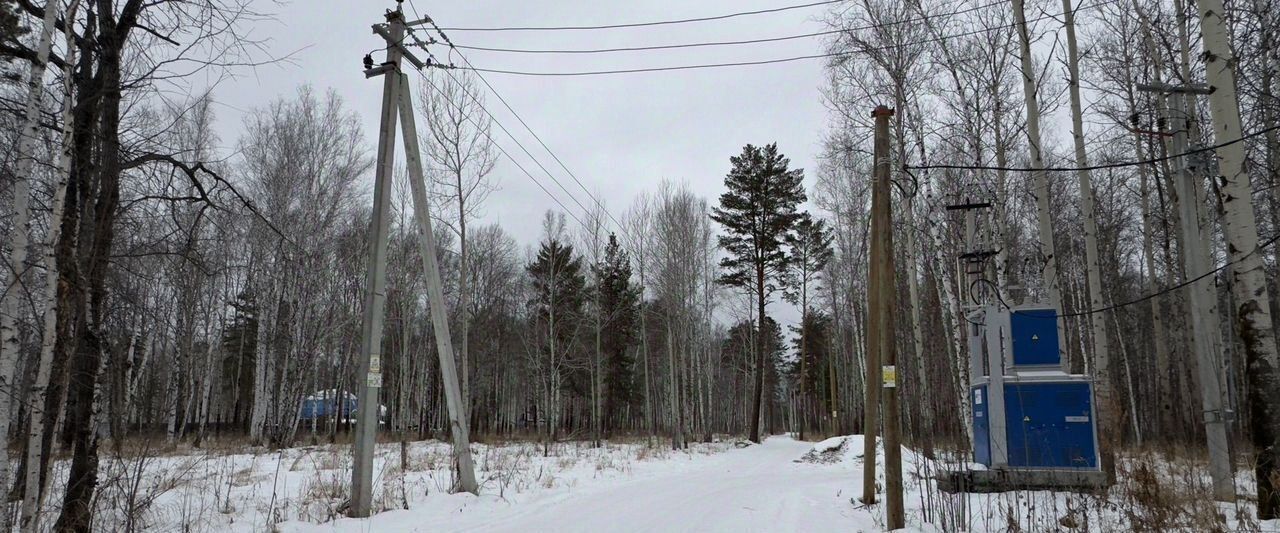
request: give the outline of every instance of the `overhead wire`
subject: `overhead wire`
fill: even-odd
[[[845,0],[823,0],[815,2],[748,11],[744,11],[711,16],[681,19],[604,25],[541,26],[505,27],[449,27],[443,28],[450,31],[500,32],[507,31],[571,31],[612,29],[646,27],[692,23],[727,19],[739,17],[782,12],[786,11],[839,3]]]
[[[502,147],[503,146],[495,141],[493,144],[499,151],[504,156],[510,161],[549,197],[559,205],[567,214],[581,225],[586,226],[586,224],[579,218],[554,194],[549,190],[536,178],[521,163]],[[423,78],[426,82],[427,86],[440,95],[443,99],[447,100],[446,94],[436,85],[434,81],[424,75]],[[473,117],[468,116],[468,118],[476,127],[480,127],[479,122]],[[520,145],[519,141],[512,137],[513,141]],[[491,134],[487,139],[493,141]],[[497,119],[493,119],[494,123],[498,123]],[[493,115],[489,115],[492,120]],[[506,132],[505,127],[502,131]]]
[[[1017,27],[1016,22],[982,29],[933,37],[916,41],[878,47],[869,47],[852,50],[804,55],[770,59],[653,67],[554,72],[540,72],[476,67],[472,65],[460,68],[477,72],[525,76],[554,77],[570,77],[660,72],[776,64],[816,59],[845,57],[875,51],[892,51],[908,46],[934,43],[956,38],[984,34],[993,30]],[[1080,6],[1076,10],[1094,9],[1120,1],[1118,0],[1102,0],[1087,6]],[[1056,13],[1028,19],[1028,23],[1052,19],[1061,15]],[[881,25],[870,28],[884,27]]]
[[[1272,126],[1243,135],[1236,139],[1209,146],[1188,150],[1184,152],[1145,160],[1100,164],[1081,167],[1009,167],[982,165],[952,165],[948,164],[928,165],[904,165],[905,170],[925,170],[936,169],[959,170],[979,170],[1021,172],[1034,172],[1038,171],[1053,172],[1068,172],[1102,170],[1154,164],[1173,160],[1180,157],[1213,151],[1228,146],[1249,140],[1253,138],[1273,131],[1280,130],[1280,126]]]
[[[872,30],[912,23],[926,22],[930,19],[964,14],[1006,3],[1002,0],[997,1],[945,13],[897,20],[875,25],[868,25],[775,37],[720,41],[714,41],[626,47],[583,49],[535,49],[492,47],[458,44],[452,44],[455,48],[481,51],[529,54],[590,54],[677,49],[722,46],[732,46],[750,44],[769,43],[830,35],[854,31]]]
[[[1280,240],[1280,233],[1260,243],[1251,251],[1236,259],[1228,261],[1198,276],[1129,301],[1110,305],[1099,308],[1070,313],[1057,314],[1052,317],[1042,316],[1036,318],[1064,318],[1090,315],[1113,310],[1141,303],[1171,292],[1181,289],[1214,275],[1231,266],[1242,262],[1260,251],[1273,245]],[[1001,302],[1007,308],[1011,307],[1006,303]],[[1033,313],[1026,316],[1035,316]]]
[[[604,213],[617,229],[615,234],[626,240],[631,241],[631,237],[626,231],[625,225],[620,222],[596,195],[592,193],[576,175],[524,119],[493,85],[480,72],[476,75],[488,89],[533,137],[591,200],[600,211]],[[584,216],[588,216],[590,212],[551,172],[520,143],[516,141],[523,151],[582,209]],[[482,103],[477,96],[466,93],[511,139],[516,140]],[[452,49],[456,49],[456,45],[449,40],[430,17],[426,17],[444,42]],[[449,71],[454,69],[441,66],[450,78],[462,88],[463,84]],[[470,60],[460,52],[454,50],[463,61],[470,65]],[[629,242],[629,247],[638,252],[634,242]],[[416,5],[410,0],[410,5],[417,15]],[[583,224],[584,228],[590,231],[592,229]]]
[[[508,110],[534,138],[542,147],[596,205],[615,225],[619,234],[625,234],[624,225],[605,207],[603,202],[594,194],[590,191],[578,177],[532,128],[524,119],[481,73],[477,73],[477,76]],[[467,57],[459,52],[458,56],[467,64],[472,65]]]
[[[583,211],[584,216],[590,211],[530,152],[484,104],[477,95],[471,94],[449,70],[454,70],[435,60],[434,65],[439,69],[444,71],[481,110],[495,124],[537,165],[541,168],[546,175]],[[488,139],[511,161],[545,193],[555,201],[570,216],[582,226],[588,228],[587,224],[570,210],[558,197],[553,194],[536,178],[489,135]],[[445,100],[448,100],[445,93],[424,73],[418,71],[425,82]],[[446,35],[442,32],[430,17],[425,17],[447,45],[453,46]],[[422,16],[418,11],[415,4],[410,0],[410,7],[414,12],[416,17]],[[474,126],[481,128],[481,124],[472,117],[468,117]],[[502,100],[504,105],[514,114],[515,112],[506,101]],[[503,98],[490,86],[490,90],[501,99]],[[460,104],[450,101],[453,106],[460,109]],[[528,125],[517,115],[522,124],[528,129]],[[423,47],[433,59],[430,51]],[[412,32],[412,28],[407,27],[408,32]]]

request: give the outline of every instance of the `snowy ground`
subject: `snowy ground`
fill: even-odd
[[[816,444],[775,436],[761,445],[739,447],[733,443],[694,444],[688,451],[672,452],[660,444],[616,443],[597,449],[582,443],[560,443],[545,458],[540,444],[475,445],[482,495],[449,494],[448,445],[436,441],[409,444],[409,469],[401,475],[399,445],[382,445],[378,451],[374,518],[360,520],[341,518],[349,480],[349,449],[345,446],[320,446],[254,454],[184,453],[126,461],[106,461],[99,507],[100,529],[106,530],[211,531],[353,532],[442,531],[883,531],[882,507],[857,505],[862,475],[862,439],[858,436],[832,438]],[[1176,485],[1201,483],[1202,473],[1194,468],[1184,473],[1167,463],[1147,470],[1127,463],[1123,471],[1132,475],[1105,497],[1043,492],[1016,492],[958,497],[937,492],[928,480],[938,463],[904,452],[909,531],[1098,531],[1131,530],[1229,531],[1246,530],[1280,531],[1280,521],[1257,524],[1251,507],[1178,500]],[[137,491],[133,487],[131,472],[143,472]]]

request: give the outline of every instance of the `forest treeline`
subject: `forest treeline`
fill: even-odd
[[[1073,7],[1081,51],[1059,45],[1062,7],[1045,1],[1020,25],[1006,3],[861,0],[831,6],[823,21],[829,28],[823,97],[830,114],[817,168],[797,169],[784,154],[808,148],[749,138],[737,154],[705,154],[724,163],[724,176],[683,176],[684,180],[724,180],[723,196],[701,198],[683,181],[660,181],[628,203],[587,202],[545,212],[538,242],[522,243],[481,216],[503,181],[525,178],[503,165],[482,85],[464,68],[414,76],[440,259],[466,413],[476,438],[601,439],[658,435],[676,445],[728,435],[849,434],[863,429],[872,107],[894,107],[892,126],[899,373],[906,445],[966,449],[969,441],[967,318],[973,288],[964,284],[965,226],[948,204],[990,201],[976,243],[996,253],[982,268],[1000,302],[1058,302],[1065,315],[1063,345],[1071,370],[1098,375],[1116,445],[1204,446],[1199,380],[1190,334],[1181,224],[1197,224],[1209,233],[1214,264],[1235,262],[1233,206],[1243,200],[1255,215],[1267,293],[1274,295],[1280,228],[1280,21],[1274,0],[1231,3],[1227,9],[1245,140],[1216,137],[1207,97],[1191,108],[1193,147],[1242,143],[1253,193],[1247,200],[1224,193],[1225,180],[1202,179],[1204,220],[1179,219],[1166,96],[1138,89],[1143,83],[1204,83],[1206,62],[1196,7],[1181,0],[1100,1]],[[0,230],[4,234],[0,336],[0,434],[7,438],[0,473],[16,506],[3,519],[34,530],[42,519],[65,531],[91,528],[100,454],[119,453],[133,439],[200,446],[214,437],[273,447],[347,439],[351,421],[340,407],[315,417],[312,407],[358,393],[360,326],[368,264],[373,142],[340,94],[305,85],[244,111],[237,139],[217,137],[218,97],[202,80],[273,60],[246,29],[267,17],[242,0],[57,2],[46,33],[44,5],[28,0],[0,0],[0,138]],[[445,437],[446,410],[404,169],[395,178],[382,361],[382,432],[387,439]],[[1231,433],[1243,454],[1275,425],[1258,406],[1257,371],[1275,372],[1273,323],[1270,358],[1241,340],[1238,317],[1256,311],[1240,300],[1232,267],[1214,273]],[[1082,153],[1094,167],[1086,214],[1076,171],[1051,169],[1036,180],[1022,168],[1077,168]],[[70,456],[65,494],[48,494],[51,458]],[[1068,109],[1073,86],[1084,90],[1087,108]],[[798,310],[799,320],[786,324],[784,302]],[[1046,264],[1054,264],[1057,284],[1046,282]]]

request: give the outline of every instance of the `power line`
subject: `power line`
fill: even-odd
[[[595,49],[525,49],[490,47],[456,44],[455,48],[482,51],[512,53],[537,54],[588,54],[622,52],[642,51],[737,45],[776,42],[829,35],[842,32],[846,30],[829,30],[825,31],[769,38],[748,39],[744,40],[684,43],[675,44]]]
[[[489,73],[527,76],[564,77],[641,73],[727,67],[773,64],[820,58],[849,55],[854,52],[847,53],[821,54],[767,60],[688,65],[664,67],[568,72],[534,72],[469,67],[465,70]]]
[[[588,209],[556,178],[546,169],[538,159],[534,157],[530,151],[517,139],[510,132],[487,108],[479,98],[467,91],[464,85],[449,71],[453,68],[445,67],[437,61],[436,63],[458,86],[462,91],[467,96],[510,138],[519,146],[522,151],[534,161],[560,189],[566,193],[572,201],[580,207],[583,211],[584,215],[588,214]],[[512,112],[525,128],[532,133],[542,146],[550,152],[542,141],[506,101],[483,77],[478,75],[495,95],[497,96],[507,109]],[[444,42],[453,48],[453,44],[434,21],[428,16],[424,20],[428,21],[439,35]],[[442,90],[435,86],[433,81],[423,74],[419,72],[431,87],[445,99],[448,100]],[[517,162],[498,145],[500,151],[505,155],[532,179],[534,177],[529,173]],[[557,197],[552,196],[553,199],[582,225],[586,227],[582,220],[572,214]],[[410,0],[410,6],[416,16],[421,16],[412,0]],[[552,195],[543,185],[535,180],[535,183],[545,192],[550,196]],[[481,126],[473,120],[472,122],[479,128]],[[459,107],[460,112],[460,105],[455,103],[455,107]],[[491,135],[488,140],[492,141]],[[427,54],[431,55],[429,49]],[[424,50],[427,48],[423,46]],[[574,177],[575,181],[578,179]]]
[[[509,160],[514,164],[527,176],[549,197],[554,201],[571,217],[581,225],[586,226],[558,197],[553,194],[536,178],[498,143],[494,142],[494,146]],[[448,99],[444,92],[436,86],[432,80],[424,75],[423,78],[429,87],[447,101]],[[506,132],[516,144],[522,146],[494,117],[485,110],[486,114]],[[479,129],[480,125],[473,117],[468,116],[469,120]],[[488,136],[488,140],[493,141],[492,136]],[[480,109],[484,110],[483,105]]]
[[[1071,313],[1058,314],[1051,318],[1061,318],[1091,315],[1145,302],[1153,298],[1181,289],[1213,275],[1225,269],[1246,259],[1280,240],[1280,233],[1257,245],[1253,250],[1238,259],[1229,261],[1201,275],[1166,288],[1129,301],[1099,308]],[[1028,313],[1027,316],[1035,316],[1034,313]],[[1008,303],[1000,302],[1008,308]],[[1050,318],[1046,316],[1041,318]]]
[[[631,240],[625,230],[625,226],[606,208],[601,200],[595,196],[542,139],[510,104],[482,74],[477,73],[477,75],[485,85],[513,115],[530,134],[534,137],[547,153],[551,155],[566,173],[568,173],[571,177],[605,215],[613,222],[617,229],[616,235],[621,235],[624,239]],[[487,109],[476,95],[468,93],[458,79],[448,71],[453,69],[441,66],[454,82],[458,84],[463,90],[506,134],[548,175],[583,211],[586,216],[589,212],[576,197],[565,188],[538,159],[533,156]],[[432,20],[431,24],[449,46],[455,48],[454,44],[450,42],[437,25]],[[469,65],[471,64],[469,60],[459,52],[458,55]],[[410,0],[410,5],[417,15],[416,5]],[[591,230],[587,225],[575,217],[585,229]],[[630,243],[631,247],[640,250]],[[429,17],[425,20],[431,21]],[[428,78],[428,83],[432,82]]]
[[[523,118],[480,72],[476,75],[485,85],[515,117],[543,148],[594,202],[599,209],[604,212],[617,228],[619,234],[624,233],[624,227],[604,205],[602,201],[594,195],[558,156],[528,124]],[[471,63],[465,55],[457,53],[469,67]]]
[[[549,72],[535,72],[503,69],[479,68],[472,65],[464,69],[477,72],[526,76],[555,77],[569,77],[660,72],[776,64],[814,59],[847,57],[858,54],[881,51],[891,51],[910,46],[941,42],[949,39],[984,34],[991,31],[1016,27],[1016,22],[971,31],[928,38],[922,40],[879,47],[870,47],[838,52],[831,52],[762,60],[712,63],[626,69],[611,69],[587,71]],[[1088,6],[1080,6],[1076,10],[1094,9],[1117,2],[1119,0],[1103,0]],[[1054,19],[1061,14],[1047,14],[1027,20],[1028,23]],[[882,28],[889,24],[883,24],[866,29]]]
[[[883,24],[852,27],[776,37],[721,41],[699,42],[643,46],[588,49],[530,49],[491,47],[457,44],[453,44],[454,48],[494,52],[532,54],[589,54],[623,52],[660,50],[768,43],[831,35],[854,31],[874,30],[886,27],[912,23],[926,22],[930,19],[960,15],[1004,4],[1003,0],[998,1],[945,13],[892,21]]]
[[[450,72],[451,67],[445,67],[436,60],[436,65],[447,74],[478,107],[542,169],[544,173],[582,209],[585,217],[590,211],[517,139],[509,131],[484,105],[477,95],[470,94],[461,82]],[[488,88],[517,119],[522,125],[574,180],[579,186],[614,223],[617,227],[619,235],[627,238],[623,226],[565,165],[494,87],[481,74],[476,74]],[[584,228],[589,230],[592,229],[571,211],[499,145],[495,142],[495,146],[525,174]],[[454,45],[432,19],[426,18],[440,36],[452,49]],[[444,93],[424,74],[423,77],[432,88],[444,98]],[[420,16],[414,3],[410,0],[410,6],[416,16]],[[459,53],[459,57],[470,64],[466,57]],[[428,49],[428,55],[435,59]],[[472,120],[478,128],[479,124]],[[488,140],[493,141],[491,135]],[[427,46],[422,46],[425,51]]]
[[[938,169],[961,170],[982,170],[1024,172],[1044,171],[1049,172],[1068,172],[1101,170],[1145,165],[1158,163],[1175,159],[1179,157],[1212,151],[1248,140],[1272,131],[1280,130],[1280,126],[1273,126],[1244,135],[1237,139],[1176,154],[1145,160],[1103,164],[1080,167],[1046,167],[1042,168],[989,166],[985,165],[904,165],[904,170],[923,170]]]
[[[719,15],[684,19],[603,25],[547,26],[501,27],[447,27],[442,29],[452,31],[467,31],[488,32],[511,31],[566,31],[611,29],[645,27],[721,20],[738,17],[780,12],[839,3],[845,0],[826,0],[816,2],[750,11],[744,11]]]

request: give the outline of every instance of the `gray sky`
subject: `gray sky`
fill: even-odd
[[[747,143],[762,144],[776,141],[795,167],[805,168],[807,185],[812,186],[826,114],[821,102],[822,59],[777,64],[670,72],[563,78],[485,74],[488,80],[590,190],[619,218],[638,192],[655,189],[662,179],[684,181],[714,205],[732,157]],[[279,20],[256,29],[256,35],[273,37],[268,49],[276,56],[296,51],[291,64],[263,67],[220,85],[214,95],[224,106],[218,110],[222,142],[230,147],[239,135],[242,111],[261,106],[307,82],[318,90],[333,88],[362,119],[371,153],[376,137],[382,82],[363,78],[360,58],[383,42],[369,30],[393,1],[297,1],[274,9]],[[777,7],[799,2],[775,0],[712,0],[694,3],[635,0],[627,3],[590,1],[513,1],[433,2],[417,0],[403,5],[408,16],[425,9],[443,27],[494,26],[594,25],[690,18]],[[514,48],[595,48],[773,37],[820,31],[823,6],[782,12],[679,25],[573,32],[447,32],[456,44]],[[533,71],[564,71],[633,68],[769,59],[819,53],[822,45],[819,37],[776,43],[586,55],[540,55],[466,51],[467,57],[478,67]],[[499,223],[523,245],[537,241],[543,211],[558,206],[509,161],[501,157],[493,174],[499,189],[489,196],[481,220]],[[492,94],[486,96],[488,109],[584,203],[590,201]],[[495,128],[495,139],[573,210],[578,208],[529,160],[512,140]],[[443,61],[449,52],[441,45],[435,52]]]

